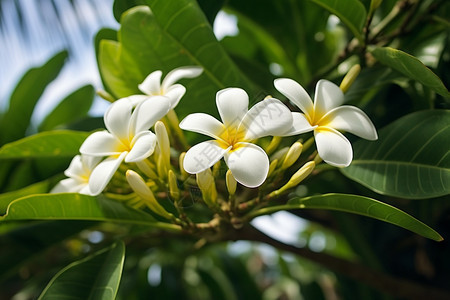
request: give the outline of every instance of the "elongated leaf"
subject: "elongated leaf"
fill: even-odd
[[[415,199],[437,197],[450,193],[450,138],[450,111],[442,110],[430,110],[417,112],[406,116],[380,130],[378,142],[371,142],[360,140],[354,144],[354,159],[349,167],[340,170],[343,174],[379,193],[399,197]]]
[[[30,123],[30,119],[36,104],[48,84],[55,79],[63,66],[64,62],[68,55],[67,51],[63,51],[53,56],[49,61],[39,68],[31,68],[22,78],[16,87],[10,99],[9,108],[0,123],[2,130],[0,133],[0,145],[19,139],[25,136],[25,133]]]
[[[82,118],[86,116],[89,110],[92,105],[94,99],[95,93],[94,87],[91,85],[86,85],[77,90],[72,93],[59,103],[57,107],[43,120],[39,127],[39,131],[45,131],[53,129],[60,125],[64,124],[68,124]]]
[[[361,42],[363,41],[362,34],[362,30],[366,20],[366,11],[364,5],[360,1],[356,0],[348,0],[344,1],[334,0],[310,0],[323,7],[333,14],[335,14],[343,23],[347,25],[356,38],[358,38]]]
[[[409,78],[417,81],[430,88],[444,97],[450,97],[450,94],[448,90],[437,75],[435,74],[418,59],[402,51],[388,47],[379,48],[379,47],[372,50],[372,54],[382,63],[400,72]]]
[[[187,92],[177,108],[184,115],[200,108],[204,112],[215,112],[215,94],[218,90],[226,87],[235,86],[245,88],[251,95],[254,87],[237,68],[216,39],[208,21],[194,0],[173,1],[145,1],[149,6],[137,6],[125,12],[122,16],[118,42],[107,40],[100,41],[99,61],[101,74],[108,90],[116,97],[124,97],[133,94],[142,94],[137,87],[147,75],[156,70],[162,70],[165,76],[169,71],[177,67],[195,65],[203,67],[204,71],[200,78],[181,80],[182,84],[187,87]]]
[[[6,214],[6,210],[8,206],[13,200],[26,196],[33,194],[44,193],[48,191],[49,187],[49,181],[41,181],[43,182],[36,183],[28,186],[24,188],[6,193],[0,194],[0,215]]]
[[[49,157],[72,157],[79,153],[79,148],[89,134],[88,132],[84,132],[64,130],[52,131],[36,134],[11,143],[7,144],[0,148],[0,159],[38,158]]]
[[[369,217],[390,223],[399,226],[430,239],[440,241],[444,239],[434,230],[425,224],[406,213],[392,206],[374,199],[356,195],[338,194],[326,194],[316,196],[301,198],[296,197],[289,200],[286,205],[275,206],[266,208],[256,211],[249,216],[254,217],[261,215],[268,214],[281,210],[300,209],[324,209],[348,212]]]
[[[124,263],[125,253],[125,247],[123,241],[118,241],[113,245],[94,254],[88,257],[73,263],[63,269],[51,280],[38,299],[40,300],[59,299],[81,300],[92,299],[101,299],[106,300],[115,299],[121,278]]]
[[[0,281],[16,273],[19,268],[30,259],[37,256],[50,247],[59,243],[85,229],[95,224],[95,222],[81,221],[51,221],[49,222],[26,222],[24,225],[17,222],[2,223],[0,235],[0,249],[2,249],[2,254],[0,257],[0,264],[2,267],[2,271],[0,274]],[[12,228],[5,229],[9,224]]]
[[[105,197],[93,197],[80,194],[62,193],[64,194],[42,194],[27,196],[16,200],[10,203],[4,216],[0,218],[1,221],[18,220],[86,220],[101,221],[120,222],[144,225],[171,230],[179,230],[178,226],[157,221],[150,215],[142,211],[136,210],[117,201],[104,198]]]

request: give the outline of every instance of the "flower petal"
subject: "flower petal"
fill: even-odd
[[[196,174],[205,170],[213,165],[223,157],[225,153],[231,149],[231,147],[224,149],[221,147],[217,141],[210,140],[208,141],[202,142],[190,148],[187,152],[184,159],[183,163],[185,171],[192,174]]]
[[[160,93],[161,87],[160,83],[161,81],[162,71],[158,70],[151,73],[146,77],[142,83],[138,85],[138,87],[144,94],[151,95],[159,95]]]
[[[147,131],[151,127],[159,120],[166,115],[170,108],[170,101],[167,97],[161,96],[153,96],[138,105],[132,115],[130,122],[130,135],[135,135],[142,131]]]
[[[321,158],[327,163],[334,166],[339,167],[345,167],[351,164],[353,154],[352,147],[350,143],[344,135],[337,131],[331,128],[325,127],[318,127],[314,132],[317,148],[318,153]]]
[[[315,114],[314,118],[317,122],[321,117],[334,108],[340,106],[344,101],[344,95],[341,89],[335,84],[327,80],[322,79],[317,82],[314,101],[314,110]]]
[[[356,107],[352,106],[341,106],[332,110],[327,114],[323,118],[319,123],[323,125],[329,127],[339,130],[349,132],[360,137],[370,140],[375,140],[378,138],[376,129],[368,116],[360,109]]]
[[[78,193],[86,195],[95,196],[91,191],[88,184],[86,183],[79,191]]]
[[[89,184],[87,181],[81,181],[77,179],[71,178],[67,178],[62,180],[55,185],[50,192],[51,193],[77,193]]]
[[[282,135],[285,136],[289,136],[296,135],[308,132],[313,130],[318,126],[311,126],[309,122],[303,113],[293,112],[292,111],[292,115],[293,121],[292,126],[287,132]]]
[[[104,116],[104,122],[107,130],[115,136],[122,140],[128,139],[129,129],[130,120],[133,107],[130,101],[126,98],[121,98],[110,105]]]
[[[300,84],[293,80],[288,78],[279,78],[274,81],[274,85],[276,89],[290,100],[310,118],[314,117],[313,116],[313,102],[308,94]]]
[[[67,177],[78,178],[82,179],[82,178],[85,173],[85,171],[83,167],[82,160],[81,161],[82,156],[80,155],[76,155],[71,161],[68,168],[64,171],[64,173]],[[85,157],[84,154],[83,157]]]
[[[249,99],[248,95],[243,89],[237,88],[227,88],[221,90],[217,92],[216,97],[216,104],[221,118],[225,127],[237,127],[240,123],[242,119],[248,111]]]
[[[239,143],[235,145],[239,147],[235,150],[227,153],[224,158],[227,165],[236,181],[247,187],[251,187],[251,188],[260,186],[265,180],[268,174],[269,168],[269,158],[263,149],[256,145],[249,143]]]
[[[226,131],[225,126],[219,121],[213,117],[207,114],[203,113],[194,113],[187,116],[180,122],[179,126],[181,129],[195,132],[210,136],[210,137],[221,140],[220,135]]]
[[[89,179],[89,187],[91,192],[93,196],[99,195],[105,188],[117,170],[124,159],[128,152],[124,152],[117,156],[112,156],[104,160],[100,163],[97,166],[93,171]]]
[[[90,173],[100,161],[101,161],[102,157],[99,157],[87,155],[82,155],[81,157],[81,161],[84,169],[86,173]]]
[[[182,98],[186,91],[186,88],[183,86],[179,84],[174,84],[176,85],[172,85],[165,93],[164,96],[168,97],[170,100],[171,105],[170,109],[174,109],[178,104],[181,98]]]
[[[132,95],[125,98],[126,99],[127,99],[133,107],[135,107],[144,101],[150,98],[148,95]]]
[[[100,156],[106,156],[118,154],[126,150],[125,146],[113,135],[106,131],[99,131],[95,132],[88,136],[81,146],[80,148],[80,152],[85,155],[90,155],[99,157]]]
[[[252,107],[245,115],[239,127],[239,130],[244,129],[246,130],[245,140],[251,140],[270,135],[281,136],[291,128],[293,120],[291,111],[280,101],[274,98],[270,98],[259,102]]]
[[[132,144],[132,148],[128,154],[125,158],[125,163],[140,161],[150,156],[153,152],[155,148],[156,144],[156,135],[149,131],[143,131],[134,137]]]
[[[165,77],[161,85],[161,87],[164,91],[166,90],[172,85],[180,79],[183,78],[193,78],[198,76],[203,72],[203,68],[195,66],[186,66],[184,67],[180,67],[173,70],[168,73]]]

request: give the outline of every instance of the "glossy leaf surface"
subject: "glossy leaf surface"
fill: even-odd
[[[449,153],[450,145],[450,111],[440,110],[429,110],[413,113],[398,120],[379,131],[379,139],[374,142],[360,140],[354,143],[354,159],[350,166],[341,170],[343,174],[379,193],[399,197],[417,199],[441,196],[450,193],[450,157]]]
[[[94,254],[71,264],[62,270],[52,279],[38,299],[42,300],[59,299],[63,298],[72,300],[99,299],[107,300],[111,299],[115,299],[119,285],[121,279],[125,256],[125,247],[122,241],[118,241],[113,245]]]

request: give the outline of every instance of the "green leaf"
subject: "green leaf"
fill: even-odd
[[[360,1],[356,0],[348,0],[344,1],[334,0],[310,0],[321,6],[330,12],[338,17],[343,23],[347,25],[356,38],[362,43],[363,42],[362,31],[364,25],[366,21],[366,11],[364,5]]]
[[[403,74],[409,78],[417,81],[430,88],[439,94],[446,98],[450,97],[450,93],[438,76],[428,68],[418,59],[402,51],[388,47],[377,47],[371,51],[375,58],[379,60],[382,63]]]
[[[145,0],[115,0],[113,4],[113,14],[115,18],[118,22],[120,22],[122,14],[127,10],[135,6],[143,5],[145,4]]]
[[[0,159],[40,158],[47,157],[71,157],[77,155],[79,152],[79,148],[89,134],[88,132],[84,132],[64,130],[54,131],[45,132],[33,135],[5,145],[0,148]]]
[[[94,99],[95,93],[94,87],[91,85],[86,85],[77,90],[72,93],[59,103],[57,107],[43,120],[39,127],[39,131],[47,131],[55,128],[60,125],[64,124],[68,124],[75,121],[80,119],[86,116],[89,110],[92,105]]]
[[[158,221],[148,214],[142,211],[134,209],[120,202],[102,197],[95,197],[79,194],[64,193],[62,194],[42,194],[27,196],[16,200],[10,203],[4,216],[0,218],[1,221],[18,220],[87,220],[98,221],[121,222],[133,224],[145,225],[175,231],[179,230],[179,226]]]
[[[187,88],[187,92],[176,109],[183,115],[196,111],[201,107],[203,112],[215,112],[215,95],[218,90],[226,87],[237,86],[246,89],[252,97],[253,86],[234,64],[215,37],[211,27],[195,0],[180,0],[175,2],[165,1],[146,1],[150,7],[144,6],[137,6],[125,12],[122,16],[120,29],[118,38],[119,42],[104,40],[100,41],[99,61],[101,74],[108,90],[116,97],[124,97],[134,94],[142,94],[137,87],[147,75],[156,70],[162,70],[165,76],[169,71],[177,67],[195,65],[203,67],[204,71],[200,78],[182,80],[181,83]]]
[[[124,264],[125,254],[125,247],[123,241],[118,241],[113,245],[90,256],[75,262],[66,267],[53,277],[38,299],[40,300],[57,299],[63,298],[72,300],[101,299],[108,300],[115,299],[121,278]]]
[[[30,123],[31,116],[35,106],[48,84],[55,79],[63,66],[64,62],[68,55],[68,51],[62,51],[57,54],[42,66],[38,68],[31,68],[22,78],[16,87],[10,99],[9,108],[1,121],[0,145],[19,139],[25,136],[25,133]]]
[[[450,193],[450,157],[449,153],[450,145],[450,110],[428,110],[414,113],[397,120],[379,131],[379,139],[375,142],[360,140],[354,144],[354,159],[349,167],[340,170],[348,177],[379,193],[404,198],[418,199],[442,196]]]
[[[34,194],[45,193],[48,191],[49,187],[49,181],[45,181],[39,182],[18,190],[6,193],[0,194],[0,215],[1,215],[5,214],[8,206],[13,200],[29,195]]]
[[[365,216],[380,220],[389,223],[396,225],[433,240],[439,241],[444,240],[437,232],[425,224],[406,213],[392,206],[374,199],[362,196],[343,194],[325,194],[321,195],[302,198],[291,198],[285,205],[274,206],[261,209],[250,214],[250,218],[282,210],[299,209],[324,209],[348,212]]]
[[[83,230],[95,224],[95,222],[81,221],[51,221],[49,222],[26,222],[22,224],[21,222],[14,222],[2,223],[0,235],[0,249],[2,249],[2,254],[0,257],[0,264],[2,267],[2,271],[0,274],[0,281],[13,276],[17,271],[33,257],[38,257],[44,251],[54,245],[58,244]]]

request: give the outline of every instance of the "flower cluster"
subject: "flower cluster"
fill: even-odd
[[[194,184],[200,191],[203,201],[214,210],[222,210],[225,202],[233,216],[239,215],[239,208],[245,209],[251,201],[235,202],[236,183],[248,188],[262,187],[257,202],[279,195],[296,186],[312,172],[316,164],[322,160],[333,166],[344,167],[352,163],[352,145],[340,131],[348,132],[369,140],[378,139],[375,127],[363,111],[353,106],[343,105],[344,99],[343,87],[326,80],[320,80],[317,84],[313,101],[301,85],[291,79],[281,78],[274,81],[274,87],[302,112],[293,112],[282,101],[269,96],[249,107],[249,96],[242,88],[221,89],[216,95],[216,104],[220,120],[206,113],[194,113],[187,116],[179,123],[174,110],[186,91],[184,86],[175,82],[183,78],[193,78],[203,74],[200,67],[182,67],[169,72],[161,82],[162,71],[152,72],[138,87],[145,95],[132,95],[113,102],[104,115],[105,130],[92,133],[80,147],[80,153],[72,161],[65,173],[68,178],[61,181],[53,188],[52,193],[73,192],[96,196],[103,192],[108,197],[115,199],[125,199],[128,204],[137,207],[147,206],[152,212],[164,218],[187,226],[192,223],[183,213],[180,201]],[[187,149],[183,133],[180,129],[202,134],[211,137]],[[292,136],[308,133],[313,131],[313,136],[305,143],[302,138],[287,147],[281,147],[282,137],[292,141]],[[168,196],[178,213],[178,217],[166,211],[156,195]],[[312,145],[315,140],[317,150],[309,155],[310,160],[299,160],[300,154]],[[270,181],[279,184],[291,170],[296,170],[287,182],[281,186],[265,184]],[[218,194],[216,186],[222,181],[228,192],[228,197]],[[222,157],[226,166],[226,177],[219,173]],[[195,174],[196,180],[192,181],[190,174]],[[270,142],[266,137],[272,137]]]

